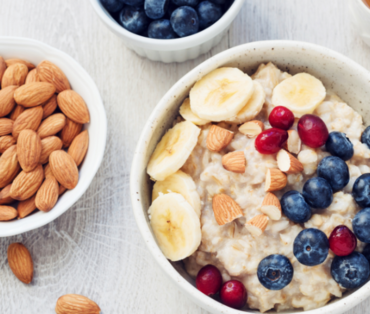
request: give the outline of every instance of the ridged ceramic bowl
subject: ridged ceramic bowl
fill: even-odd
[[[214,24],[208,28],[196,34],[187,37],[168,40],[153,39],[134,34],[128,31],[118,24],[105,9],[99,0],[90,0],[91,4],[101,20],[110,30],[122,39],[127,47],[135,52],[139,55],[154,61],[161,61],[166,63],[177,62],[183,62],[187,60],[194,59],[202,54],[206,53],[219,43],[228,30],[232,22],[241,9],[245,0],[235,0],[227,12]]]
[[[48,60],[56,64],[66,75],[71,85],[71,88],[81,95],[86,103],[90,113],[90,123],[84,125],[84,129],[87,129],[89,134],[89,147],[85,158],[79,170],[79,181],[77,186],[72,190],[68,190],[61,196],[53,209],[47,213],[39,211],[28,216],[22,219],[5,222],[0,222],[0,237],[5,237],[23,233],[40,227],[49,223],[64,213],[82,196],[89,186],[95,175],[102,161],[106,143],[107,123],[105,111],[99,92],[94,82],[87,72],[71,57],[65,53],[40,42],[31,39],[10,37],[0,37],[0,54],[4,59],[15,58],[23,59],[31,62],[36,65],[44,60]]]
[[[307,72],[319,78],[329,90],[333,91],[362,115],[366,123],[370,124],[370,73],[365,69],[345,56],[326,48],[308,43],[289,41],[265,41],[251,43],[236,47],[223,52],[209,59],[195,68],[178,81],[161,100],[152,113],[143,130],[134,155],[130,182],[132,205],[138,227],[149,250],[164,272],[191,300],[212,313],[225,314],[260,313],[255,311],[248,310],[242,311],[229,308],[198,291],[195,287],[195,282],[185,271],[181,262],[171,263],[165,258],[157,244],[149,223],[147,211],[151,203],[152,184],[146,172],[147,163],[155,147],[167,129],[171,127],[174,119],[178,114],[179,107],[191,88],[197,80],[213,70],[222,66],[228,66],[237,67],[249,74],[253,73],[261,63],[271,61],[281,68],[293,74],[299,72]],[[362,287],[347,293],[341,298],[334,300],[322,308],[305,312],[307,314],[339,314],[347,311],[370,296],[370,284],[369,282]],[[289,312],[278,312],[281,313],[303,313],[298,310]],[[267,313],[277,313],[271,311]]]

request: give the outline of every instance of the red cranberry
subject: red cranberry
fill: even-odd
[[[220,272],[215,266],[211,265],[206,265],[199,271],[197,276],[196,279],[196,286],[198,290],[199,290],[208,296],[213,295],[219,292],[222,284],[222,277]]]
[[[220,294],[221,301],[226,305],[233,308],[238,309],[242,308],[246,303],[247,299],[247,292],[244,286],[240,281],[235,280],[231,280],[224,283],[221,289]]]
[[[264,131],[258,135],[255,141],[255,147],[258,152],[262,154],[272,154],[277,153],[288,138],[288,133],[284,130],[283,130],[276,128],[271,128]]]
[[[329,238],[329,242],[330,248],[337,256],[347,256],[351,254],[356,248],[357,244],[357,240],[356,237],[352,231],[347,227],[343,225],[340,225],[335,228],[332,232]]]
[[[301,139],[304,144],[310,147],[315,148],[320,147],[325,144],[329,136],[328,130],[325,124],[322,119],[317,116],[310,114],[306,114],[299,119],[298,126],[298,132]]]
[[[272,127],[278,128],[280,129],[287,130],[291,128],[294,123],[294,114],[287,108],[283,106],[276,106],[271,112],[269,116],[269,121]]]

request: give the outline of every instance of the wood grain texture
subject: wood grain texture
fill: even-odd
[[[211,56],[228,48],[251,41],[274,39],[285,39],[306,41],[323,45],[346,55],[370,70],[370,48],[365,46],[350,26],[345,1],[331,0],[298,1],[294,0],[248,0],[223,41],[209,53],[195,60],[180,64],[164,64],[143,59],[127,49],[120,40],[101,23],[87,0],[44,1],[40,0],[0,0],[0,7],[7,13],[2,15],[0,21],[0,36],[21,36],[40,40],[69,54],[83,66],[96,82],[103,99],[109,122],[108,140],[104,161],[95,179],[86,193],[73,207],[57,220],[42,228],[22,235],[0,240],[0,312],[5,314],[22,313],[53,313],[57,298],[68,293],[82,294],[95,301],[105,314],[116,313],[159,313],[163,314],[208,313],[189,300],[162,272],[146,248],[134,221],[129,196],[129,174],[133,153],[141,130],[155,105],[169,88],[181,77],[194,67]],[[7,245],[13,242],[23,242],[29,250],[34,260],[34,279],[28,287],[15,279],[7,263],[6,254]],[[345,314],[359,314],[367,312],[370,305],[369,299]]]

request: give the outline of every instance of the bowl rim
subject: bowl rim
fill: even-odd
[[[228,21],[232,21],[241,9],[245,1],[246,0],[235,0],[228,10],[223,15],[218,21],[206,29],[200,32],[190,36],[168,40],[162,39],[153,39],[138,35],[130,32],[121,26],[114,20],[106,9],[102,5],[99,0],[90,0],[90,2],[98,16],[114,31],[139,44],[144,45],[151,45],[154,49],[171,50],[180,50],[195,46],[212,38],[217,34],[221,33],[224,28],[228,25]]]
[[[7,237],[24,233],[41,227],[53,221],[64,213],[79,200],[89,187],[99,168],[103,159],[106,145],[107,131],[107,119],[105,110],[100,93],[94,81],[85,69],[73,58],[66,53],[45,43],[32,39],[22,37],[6,36],[0,36],[0,45],[4,46],[8,44],[23,46],[27,45],[36,49],[40,50],[47,55],[64,61],[75,68],[84,78],[84,82],[95,92],[94,99],[96,99],[96,108],[99,112],[99,132],[102,136],[99,140],[102,149],[98,151],[100,153],[94,155],[94,161],[89,170],[84,176],[85,184],[76,189],[74,197],[68,197],[63,200],[63,208],[58,211],[51,211],[44,215],[34,222],[26,224],[22,226],[17,226],[4,230],[0,226],[0,237]],[[4,223],[11,225],[12,221]],[[23,218],[26,222],[27,217]]]
[[[231,48],[220,53],[205,61],[186,74],[176,82],[157,104],[145,125],[143,129],[134,154],[130,178],[130,195],[135,219],[138,227],[147,247],[154,258],[167,276],[190,297],[200,306],[212,312],[229,314],[260,313],[253,310],[242,311],[233,309],[226,306],[201,293],[183,277],[180,274],[165,257],[158,246],[151,232],[150,227],[146,219],[145,212],[148,210],[143,205],[141,201],[141,190],[139,178],[144,168],[146,172],[145,155],[152,134],[159,127],[159,123],[157,119],[163,111],[174,106],[171,99],[188,84],[191,79],[200,75],[204,76],[213,65],[219,65],[229,61],[236,55],[240,54],[249,49],[259,48],[266,49],[271,49],[275,47],[312,50],[342,62],[355,69],[359,75],[364,75],[370,83],[370,72],[356,62],[345,56],[331,49],[318,45],[306,42],[286,40],[269,40],[267,41],[252,42]],[[320,308],[303,312],[292,311],[291,314],[305,313],[310,314],[339,314],[347,311],[366,299],[370,294],[370,281],[353,293],[332,303],[330,303]]]

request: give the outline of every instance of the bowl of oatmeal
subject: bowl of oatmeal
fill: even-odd
[[[367,144],[367,126],[370,122],[368,107],[370,73],[351,60],[326,48],[306,43],[286,41],[267,41],[243,45],[226,51],[206,61],[190,72],[173,86],[156,107],[144,129],[137,147],[131,173],[131,196],[137,225],[150,251],[164,271],[194,302],[214,313],[302,313],[343,313],[370,296],[369,273],[369,264],[365,257],[367,238],[366,226],[368,196],[362,187],[368,182],[370,150]],[[214,279],[207,285],[207,274]]]

